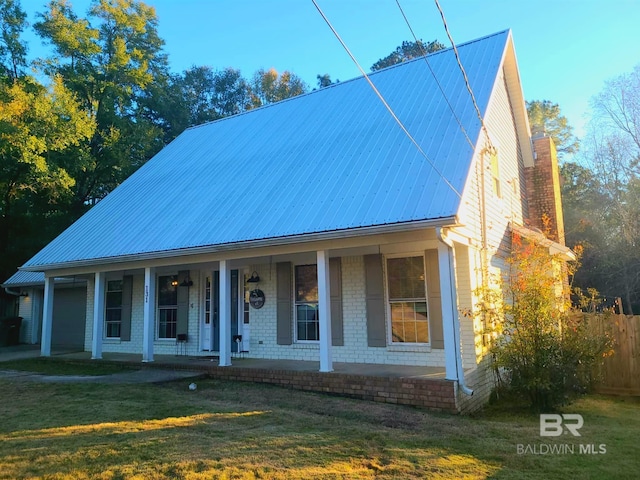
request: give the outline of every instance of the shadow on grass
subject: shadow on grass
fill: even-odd
[[[490,478],[574,478],[581,468],[592,469],[591,478],[598,478],[598,460],[590,458],[545,458],[516,455],[515,443],[539,441],[537,419],[530,416],[512,419],[489,414],[475,418],[433,414],[416,409],[286,390],[274,386],[198,380],[198,390],[191,392],[184,381],[160,385],[23,384],[4,382],[0,385],[0,403],[4,420],[0,425],[0,478],[46,477],[51,478],[235,478]],[[598,400],[590,407],[593,412],[605,409],[608,400]],[[626,466],[622,465],[616,478],[625,478]]]

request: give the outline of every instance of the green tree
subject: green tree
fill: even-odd
[[[418,40],[414,42],[405,41],[387,56],[378,60],[378,61],[371,66],[371,71],[375,71],[394,65],[441,50],[445,48],[444,44],[441,43],[436,40],[429,42],[425,42],[422,40]]]
[[[158,21],[153,8],[134,0],[94,0],[87,18],[79,18],[66,0],[52,0],[34,27],[40,36],[53,46],[55,54],[46,60],[45,71],[51,75],[60,75],[68,88],[75,93],[85,111],[95,119],[97,128],[91,138],[79,146],[73,155],[58,156],[56,161],[76,179],[74,190],[74,215],[82,213],[87,205],[106,195],[161,148],[165,141],[164,123],[157,112],[150,111],[154,104],[149,101],[149,92],[155,83],[167,84],[168,68],[166,55],[162,52],[163,42],[157,32]]]
[[[0,0],[0,68],[2,68],[0,75],[14,80],[25,74],[23,73],[26,66],[26,57],[27,49],[25,43],[20,39],[22,34],[27,25],[26,18],[26,14],[21,8],[19,1],[15,0]]]
[[[333,82],[329,74],[324,74],[322,75],[318,74],[317,76],[318,86],[319,88],[323,88],[331,85],[335,83],[339,83],[339,80],[336,80],[336,82]]]
[[[540,101],[534,100],[526,103],[529,120],[532,131],[540,130],[546,132],[554,141],[559,157],[561,157],[565,154],[572,154],[577,152],[579,147],[579,141],[573,134],[573,128],[568,122],[567,118],[561,114],[560,106],[547,100]]]
[[[273,103],[308,92],[308,86],[296,75],[285,70],[281,75],[274,68],[267,70],[261,69],[255,72],[251,83],[252,107],[257,107]]]

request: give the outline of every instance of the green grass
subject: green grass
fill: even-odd
[[[98,362],[91,362],[81,361],[75,362],[71,360],[40,357],[23,359],[6,361],[0,362],[0,370],[13,370],[26,371],[52,375],[106,375],[116,373],[120,373],[130,369],[126,365]]]
[[[640,464],[637,454],[637,435],[640,430],[640,400],[586,396],[564,411],[584,415],[583,437],[540,440],[538,417],[527,413],[509,414],[496,407],[471,417],[433,414],[416,409],[293,391],[270,386],[199,379],[197,391],[188,391],[189,380],[158,385],[50,384],[1,380],[0,391],[0,479],[35,478],[60,479],[199,479],[222,478],[255,479],[325,478],[552,479],[584,479],[637,478]],[[517,455],[517,444],[561,443],[607,444],[605,455]]]

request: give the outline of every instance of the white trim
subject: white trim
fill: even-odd
[[[219,273],[220,278],[219,285],[219,367],[231,366],[231,287],[231,270],[230,262],[226,260],[220,260]]]
[[[298,338],[298,330],[297,307],[298,305],[311,304],[317,304],[318,324],[319,322],[319,312],[320,308],[319,301],[315,302],[296,302],[296,295],[297,290],[296,279],[296,267],[301,266],[307,266],[316,265],[316,282],[319,289],[318,278],[318,267],[317,263],[311,262],[306,262],[304,263],[292,263],[292,288],[291,295],[292,293],[293,323],[293,328],[292,332],[293,336],[293,340],[292,344],[304,344],[319,345],[320,341],[320,330],[318,333],[318,340],[302,340]]]
[[[432,219],[366,227],[360,227],[344,230],[296,235],[266,239],[254,240],[211,246],[196,247],[164,251],[122,255],[118,256],[35,265],[23,266],[18,270],[36,272],[55,270],[63,272],[67,269],[76,268],[91,267],[94,271],[96,266],[102,266],[104,270],[109,270],[114,267],[122,269],[121,263],[138,262],[146,262],[156,260],[163,260],[163,266],[168,263],[165,259],[175,259],[182,263],[199,263],[198,259],[187,261],[183,257],[218,254],[224,255],[226,260],[231,253],[234,259],[249,258],[256,256],[255,249],[268,248],[289,247],[300,243],[301,251],[315,251],[322,249],[322,245],[310,246],[304,245],[314,242],[330,242],[327,248],[340,248],[332,242],[336,240],[362,239],[361,237],[385,234],[408,233],[418,230],[440,227],[453,227],[459,224],[456,215],[439,219]],[[281,253],[291,253],[289,248]],[[372,244],[378,244],[379,240],[375,239]]]
[[[52,333],[53,311],[55,284],[55,278],[51,277],[45,276],[43,313],[41,339],[41,355],[46,357],[51,356],[51,337]]]
[[[320,372],[333,372],[332,353],[331,311],[330,275],[329,252],[325,250],[317,252],[317,272],[318,294],[319,338],[320,352]]]
[[[94,291],[94,307],[93,316],[92,351],[91,359],[102,359],[102,344],[105,326],[106,292],[106,280],[104,272],[95,272]]]
[[[145,289],[143,295],[143,343],[142,347],[143,353],[143,362],[153,362],[154,331],[156,296],[156,269],[153,267],[145,267]]]
[[[154,318],[155,330],[154,336],[154,340],[160,342],[171,341],[175,342],[177,337],[177,308],[178,310],[177,299],[176,301],[176,305],[172,305],[164,306],[168,308],[162,308],[165,310],[175,309],[176,315],[176,337],[160,337],[159,333],[160,327],[160,323],[159,314],[161,309],[158,303],[159,299],[159,295],[156,295]],[[169,272],[163,271],[157,272],[155,279],[156,283],[156,291],[159,284],[159,277],[168,277],[175,276],[177,282],[178,276],[178,271],[173,270]],[[177,285],[176,287],[176,297],[177,295]]]
[[[407,252],[390,254],[383,256],[383,265],[385,304],[385,312],[387,320],[387,347],[402,347],[407,346],[426,347],[430,348],[431,344],[431,320],[428,315],[429,308],[425,253],[423,249],[422,251]],[[393,342],[392,326],[391,304],[388,281],[388,275],[387,260],[395,258],[408,258],[410,257],[422,257],[423,261],[424,288],[425,294],[424,300],[427,310],[427,322],[429,342]],[[415,299],[404,299],[407,301],[423,301],[422,297]]]

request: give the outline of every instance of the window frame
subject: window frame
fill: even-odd
[[[156,277],[156,319],[155,332],[156,340],[165,341],[173,341],[177,339],[177,312],[178,308],[177,299],[177,294],[178,284],[174,285],[175,291],[176,303],[171,305],[160,305],[160,279],[164,277],[175,277],[175,281],[178,282],[178,272],[173,273],[168,273],[158,274]],[[161,311],[172,311],[174,320],[170,322],[166,321],[162,323],[174,325],[173,329],[176,333],[174,336],[160,336],[161,333]]]
[[[318,284],[317,263],[301,263],[292,265],[292,271],[293,279],[292,284],[293,290],[292,294],[293,314],[293,324],[294,322],[293,337],[294,343],[307,344],[319,344],[320,340],[319,315],[319,298],[315,302],[303,301],[297,301],[297,267],[307,267],[312,266],[316,268],[316,274],[315,278],[316,282],[316,289],[318,289]],[[316,322],[315,320],[317,331],[317,340],[301,339],[299,337],[298,320],[298,307],[303,305],[315,305],[316,317]],[[308,324],[313,322],[304,322]]]
[[[430,346],[432,337],[431,334],[431,323],[429,313],[429,292],[427,282],[426,257],[423,251],[417,252],[405,252],[393,254],[388,254],[384,256],[384,276],[385,312],[388,320],[387,325],[387,339],[388,345],[396,347],[401,346],[405,347],[424,346]],[[390,294],[389,275],[388,261],[391,259],[404,258],[411,258],[418,257],[422,258],[424,294],[424,298],[420,297],[412,298],[407,298],[392,301]],[[393,322],[391,304],[403,302],[424,302],[427,320],[427,342],[402,342],[394,341],[393,334]]]
[[[106,340],[119,340],[122,335],[122,321],[123,293],[124,295],[123,286],[123,278],[113,278],[111,279],[106,279],[105,283],[104,316],[104,325],[103,338]],[[118,307],[109,307],[109,293],[120,293],[120,302]],[[120,319],[117,321],[109,320],[109,311],[115,311],[120,310]],[[109,326],[114,324],[118,324],[118,336],[109,336]],[[120,283],[120,290],[110,290],[109,288],[112,283]]]

